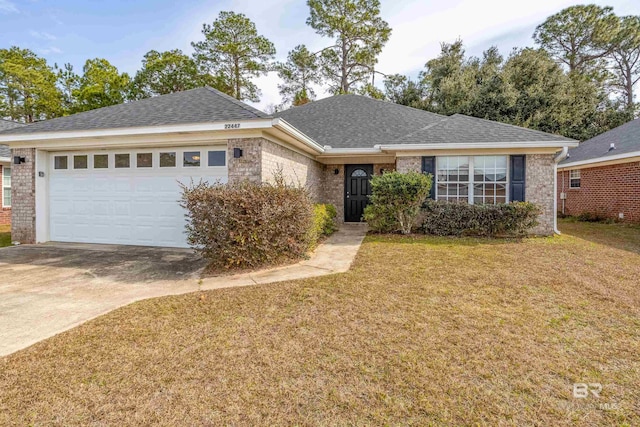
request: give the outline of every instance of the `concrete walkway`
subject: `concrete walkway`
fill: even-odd
[[[144,299],[207,290],[269,283],[315,277],[348,271],[366,234],[366,225],[346,224],[316,249],[309,259],[292,265],[241,274],[199,279],[203,263],[195,259],[191,251],[161,248],[145,248],[126,246],[71,244],[59,244],[27,245],[0,249],[0,357],[10,354],[120,307]]]

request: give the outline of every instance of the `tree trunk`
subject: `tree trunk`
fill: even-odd
[[[240,75],[239,62],[237,58],[234,60],[235,82],[235,95],[236,99],[241,100],[240,83]]]

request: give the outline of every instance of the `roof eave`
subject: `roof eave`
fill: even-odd
[[[584,160],[568,162],[567,163],[559,164],[557,168],[561,169],[573,168],[587,165],[596,165],[600,163],[605,163],[614,161],[631,160],[635,158],[640,158],[640,151],[633,151],[635,152],[623,153],[621,154],[602,157],[593,158]]]
[[[169,125],[99,129],[88,130],[66,131],[33,132],[27,133],[0,133],[0,143],[11,145],[11,143],[33,141],[42,141],[69,140],[86,138],[123,137],[129,136],[150,135],[173,133],[187,133],[192,132],[215,131],[246,129],[257,130],[271,128],[273,119],[267,118],[260,119],[219,121],[208,123]]]
[[[480,149],[497,149],[528,148],[560,148],[568,147],[570,148],[579,146],[579,141],[516,141],[512,142],[483,142],[461,143],[437,143],[415,144],[383,144],[379,146],[382,151],[402,151],[431,150]]]

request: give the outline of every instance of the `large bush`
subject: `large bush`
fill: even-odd
[[[416,172],[402,173],[393,171],[374,176],[371,181],[371,191],[370,202],[364,211],[364,218],[372,231],[381,232],[394,232],[399,231],[405,234],[410,233],[414,227],[422,206],[429,194],[432,183],[431,176]]]
[[[273,184],[256,184],[244,182],[236,184],[220,184],[212,185],[202,183],[183,188],[182,205],[187,211],[187,240],[190,245],[209,261],[211,269],[242,267],[247,268],[277,264],[285,261],[303,257],[314,243],[315,235],[312,231],[314,224],[314,208],[307,191],[303,188],[288,186],[280,182]]]
[[[517,202],[506,204],[488,205],[472,205],[470,204],[428,200],[423,207],[424,215],[422,229],[426,234],[442,235],[474,235],[487,236],[510,235],[524,235],[537,224],[537,218],[540,213],[540,209],[537,205],[527,202]]]

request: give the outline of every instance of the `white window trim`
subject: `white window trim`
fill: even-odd
[[[11,167],[2,166],[2,207],[5,208],[11,208],[12,206],[12,201],[11,199],[11,204],[7,205],[4,203],[5,197],[5,192],[7,188],[9,189],[9,193],[11,193],[11,186],[7,187],[5,185],[5,170],[8,169],[12,172],[9,173],[12,174],[13,172]]]
[[[467,198],[468,198],[468,203],[472,205],[474,204],[474,186],[475,182],[474,155],[470,155],[466,156],[463,155],[459,156],[436,156],[436,163],[434,180],[435,188],[435,200],[438,200],[438,187],[439,179],[438,181],[439,162],[442,157],[468,157],[469,161],[469,180],[468,184],[469,186]],[[510,197],[509,191],[510,189],[510,156],[506,155],[507,159],[506,176],[506,180],[504,183],[506,187],[505,192],[505,203],[509,203]],[[492,156],[506,156],[497,154]],[[485,181],[481,182],[485,184]]]
[[[581,187],[581,170],[579,169],[573,169],[569,171],[569,188],[572,189],[580,189]],[[578,185],[576,186],[575,187],[572,183],[573,180],[578,180]],[[578,176],[574,176],[574,175],[574,174]]]

